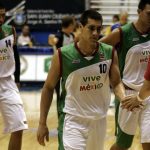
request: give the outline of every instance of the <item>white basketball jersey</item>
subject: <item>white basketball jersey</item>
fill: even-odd
[[[138,91],[139,91],[143,83],[144,75],[147,65],[148,59],[149,61],[150,51],[150,41],[143,43],[141,43],[130,48],[126,56],[125,65],[123,73],[123,79],[122,79],[125,84],[129,87]]]
[[[15,70],[15,62],[13,48],[14,38],[13,34],[8,36],[0,40],[0,78],[5,77],[7,77],[13,74]]]
[[[61,48],[62,70],[62,94],[61,98],[59,102],[60,112],[63,108],[63,112],[76,116],[90,118],[96,120],[102,118],[106,116],[110,101],[111,94],[110,89],[109,73],[112,62],[113,52],[112,47],[103,43],[101,43],[98,48],[92,59],[87,59],[87,57],[83,57],[80,53],[77,47],[77,45],[71,44]]]

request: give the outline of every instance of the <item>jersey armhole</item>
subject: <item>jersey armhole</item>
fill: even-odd
[[[12,26],[12,32],[14,36],[14,44],[12,45],[16,45],[17,44],[16,37],[17,39],[16,35],[16,32],[14,26]]]
[[[118,43],[117,44],[115,48],[116,48],[118,53],[120,53],[121,49],[121,45],[123,44],[123,32],[121,28],[119,26],[118,31],[119,29],[120,38],[120,42]]]
[[[113,47],[112,50],[112,63],[114,60],[114,54],[116,49]]]
[[[59,75],[61,78],[62,74],[62,57],[61,48],[58,48],[58,53],[59,59],[60,69],[60,73]]]
[[[112,56],[111,57],[112,61],[110,66],[109,75],[110,77],[110,72],[114,59],[114,54],[116,49],[113,47],[112,50]]]

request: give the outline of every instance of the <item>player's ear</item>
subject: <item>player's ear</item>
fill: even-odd
[[[142,10],[141,9],[137,9],[138,14],[140,14]]]
[[[79,24],[79,28],[82,28],[83,26],[80,22]]]
[[[82,32],[82,30],[84,26],[80,23],[79,24],[79,28]]]

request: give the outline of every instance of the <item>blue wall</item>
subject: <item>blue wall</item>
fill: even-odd
[[[47,45],[48,45],[48,37],[50,33],[51,32],[31,32],[31,33],[33,37],[39,46],[40,45],[44,45],[42,46]]]

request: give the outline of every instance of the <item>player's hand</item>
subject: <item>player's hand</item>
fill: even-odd
[[[48,38],[48,44],[52,46],[55,46],[57,44],[58,40],[54,34],[50,34]]]
[[[40,145],[45,146],[45,139],[48,143],[49,139],[49,134],[48,127],[46,125],[42,125],[40,123],[37,131],[37,140]]]
[[[122,102],[120,103],[122,103],[121,107],[128,110],[129,111],[137,111],[143,108],[144,107],[143,100],[140,99],[140,97],[139,99],[137,95],[128,95],[130,96],[126,96],[124,100],[122,100]]]

